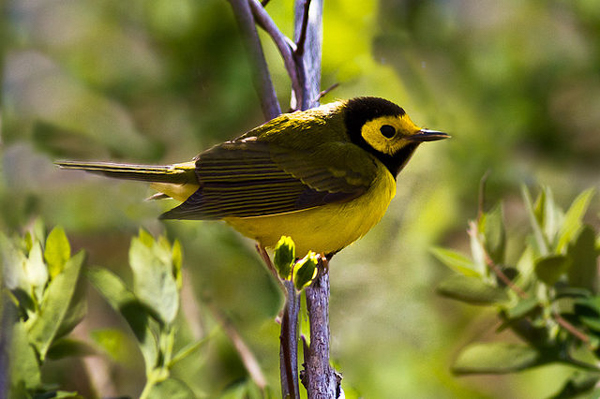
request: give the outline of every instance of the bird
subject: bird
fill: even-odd
[[[182,203],[161,215],[160,219],[205,220],[222,220],[243,235],[254,240],[263,248],[273,248],[283,235],[291,237],[295,244],[297,255],[301,257],[310,251],[330,257],[363,236],[381,220],[396,192],[396,179],[421,143],[449,138],[447,133],[417,127],[402,108],[393,102],[377,97],[358,97],[337,101],[304,111],[284,113],[236,138],[213,146],[187,162],[158,166],[103,162],[61,161],[55,163],[62,169],[78,169],[110,177],[148,182],[158,193],[151,198],[172,198]]]

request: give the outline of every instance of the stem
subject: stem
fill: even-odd
[[[291,280],[284,280],[283,283],[286,293],[286,300],[281,321],[280,350],[280,373],[282,392],[282,398],[300,398],[298,376],[298,318],[300,307],[300,296],[297,292],[293,283]]]

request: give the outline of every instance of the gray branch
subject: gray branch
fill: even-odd
[[[294,58],[294,53],[296,50],[296,44],[281,32],[263,6],[258,0],[249,0],[254,17],[259,25],[271,38],[278,49],[284,62],[285,68],[290,78],[292,89],[292,104],[298,104],[296,97],[302,91],[302,87],[299,79],[296,62]],[[295,109],[294,105],[292,108]]]

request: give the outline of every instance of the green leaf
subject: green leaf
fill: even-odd
[[[66,235],[62,227],[56,226],[49,234],[46,240],[44,255],[47,264],[51,279],[57,276],[63,269],[66,263],[71,256],[71,248]]]
[[[472,344],[466,347],[461,351],[452,368],[453,372],[458,375],[473,374],[500,374],[509,373],[533,367],[542,363],[542,356],[537,350],[529,346],[521,344],[515,344],[500,342],[493,342],[491,343],[478,343]]]
[[[526,186],[522,185],[522,193],[526,206],[531,226],[534,234],[535,242],[537,245],[539,253],[543,255],[547,255],[549,253],[548,244],[544,235],[540,223],[540,216],[536,213],[536,209],[540,206],[536,207],[533,205],[530,194]],[[539,203],[544,200],[541,193],[538,202]]]
[[[95,355],[97,354],[93,347],[83,341],[68,338],[64,338],[56,341],[52,344],[47,353],[47,359],[57,360],[72,356],[81,357]]]
[[[531,313],[540,307],[539,299],[533,296],[528,298],[520,300],[515,306],[507,310],[506,315],[508,319],[513,320],[521,318]]]
[[[589,317],[583,316],[578,319],[585,325],[589,328],[597,332],[600,332],[600,318],[596,317]]]
[[[20,289],[25,292],[29,292],[29,282],[25,270],[27,259],[26,255],[22,251],[18,249],[14,240],[5,235],[1,230],[0,232],[0,255],[2,259],[2,277],[4,285],[11,290]]]
[[[319,262],[317,255],[313,252],[309,251],[307,255],[295,264],[293,270],[293,282],[296,290],[300,291],[312,283],[312,281],[316,278],[318,271],[317,266]]]
[[[480,278],[461,275],[453,275],[440,283],[436,291],[441,295],[475,305],[492,305],[504,303],[511,300],[505,289],[485,284]]]
[[[432,254],[441,262],[453,270],[462,274],[462,275],[475,277],[483,275],[476,268],[474,264],[470,259],[463,255],[455,251],[443,248],[437,247],[431,249]]]
[[[88,268],[86,274],[89,280],[115,310],[121,313],[129,325],[140,344],[140,348],[144,357],[147,370],[154,367],[158,359],[157,341],[150,327],[150,314],[148,310],[123,283],[121,279],[111,272],[105,269],[99,268]]]
[[[555,241],[560,224],[563,217],[561,209],[556,206],[552,190],[547,186],[543,187],[536,201],[536,216],[543,231],[547,243],[552,243]]]
[[[597,384],[599,380],[598,373],[583,372],[577,371],[566,381],[561,390],[549,399],[570,399],[576,397],[579,395],[589,393]],[[598,398],[597,394],[593,396],[584,396],[590,398]]]
[[[179,295],[176,282],[173,273],[172,259],[165,259],[161,249],[157,244],[150,247],[142,239],[134,238],[130,247],[129,256],[130,265],[133,271],[134,279],[134,292],[137,297],[141,301],[156,313],[162,323],[171,324],[174,320],[178,310],[179,302]]]
[[[90,335],[91,339],[115,361],[124,364],[133,365],[134,359],[130,349],[134,343],[128,336],[118,329],[102,329],[92,331]]]
[[[296,259],[295,254],[295,245],[291,237],[286,236],[282,236],[278,242],[274,250],[274,264],[277,270],[280,277],[285,280],[291,278],[292,268]]]
[[[52,398],[55,399],[84,399],[84,397],[80,395],[76,392],[62,391],[56,391],[51,394],[53,394]]]
[[[557,252],[562,252],[575,236],[578,232],[582,225],[582,220],[589,207],[590,201],[594,194],[594,189],[588,189],[580,194],[573,202],[566,214],[563,223],[559,232],[559,237],[556,249]]]
[[[139,231],[138,237],[139,241],[149,248],[152,248],[155,242],[153,236],[144,229],[140,228]]]
[[[21,385],[30,390],[39,388],[41,381],[41,375],[40,368],[34,348],[30,344],[28,338],[27,330],[23,322],[17,321],[12,328],[12,340],[10,346],[11,351],[10,355],[11,373],[10,371],[11,384],[12,388]]]
[[[41,245],[39,242],[34,242],[25,265],[25,271],[26,277],[38,303],[42,301],[45,287],[48,280],[48,271],[46,265],[43,260]]]
[[[539,279],[547,285],[552,286],[566,273],[571,265],[571,260],[567,257],[563,255],[551,255],[539,258],[535,261],[535,272]]]
[[[73,297],[76,290],[81,268],[85,258],[84,252],[80,252],[68,260],[63,271],[50,282],[44,294],[43,305],[37,318],[33,320],[30,326],[30,340],[37,350],[42,361],[45,359],[46,352],[56,337],[64,321],[68,316],[68,311]]]
[[[567,255],[572,260],[572,265],[568,270],[568,276],[570,285],[574,287],[584,288],[592,292],[597,292],[598,288],[597,271],[598,259],[598,252],[595,247],[595,232],[589,225],[585,225],[574,242],[568,246]]]
[[[502,205],[500,204],[491,211],[483,214],[479,222],[479,231],[483,233],[485,240],[485,248],[490,257],[496,264],[500,264],[504,263],[504,258],[506,246],[506,234],[504,224],[504,217]]]
[[[182,381],[174,378],[170,378],[158,383],[152,387],[148,394],[147,399],[162,399],[166,398],[173,399],[195,399],[196,397],[190,387]]]
[[[173,274],[175,278],[178,289],[181,289],[183,282],[182,270],[183,256],[181,244],[178,240],[175,240],[172,247],[172,254]]]

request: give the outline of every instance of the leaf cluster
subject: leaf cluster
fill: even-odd
[[[598,263],[600,252],[600,237],[592,226],[584,222],[584,217],[594,194],[592,190],[583,191],[565,212],[555,203],[551,188],[543,188],[534,201],[526,187],[522,192],[529,223],[529,233],[521,246],[520,254],[512,261],[507,259],[507,243],[509,236],[505,224],[502,204],[487,212],[480,211],[478,218],[469,223],[471,254],[470,258],[451,249],[435,248],[433,254],[456,273],[440,283],[437,290],[441,295],[470,304],[495,307],[500,321],[498,332],[509,329],[521,340],[517,343],[495,342],[480,342],[471,344],[461,350],[453,366],[455,374],[510,373],[552,363],[569,364],[577,370],[555,397],[570,397],[591,390],[600,380],[600,369],[597,365],[600,358],[600,301],[598,281]]]
[[[0,232],[0,251],[2,255],[3,276],[2,339],[5,343],[10,340],[10,352],[9,365],[11,363],[9,391],[12,397],[34,398],[45,397],[50,393],[53,397],[70,398],[80,397],[75,393],[57,390],[55,386],[42,383],[42,365],[49,359],[60,359],[73,355],[84,355],[93,351],[84,343],[66,337],[85,316],[87,307],[80,279],[85,256],[82,251],[72,256],[70,244],[63,229],[59,227],[54,228],[46,237],[44,225],[38,220],[24,237],[9,237]]]
[[[140,398],[182,397],[195,397],[192,389],[183,381],[172,376],[171,369],[179,362],[197,350],[204,341],[193,342],[176,350],[175,341],[177,329],[175,321],[179,310],[180,300],[182,255],[180,243],[176,240],[172,246],[163,235],[156,240],[144,230],[140,230],[139,236],[132,239],[129,254],[129,261],[133,274],[133,288],[128,287],[121,278],[107,269],[96,267],[87,269],[87,278],[114,309],[122,315],[134,334],[144,359],[146,374],[146,383]],[[110,353],[112,349],[111,344],[115,339],[119,339],[119,332],[114,330],[97,331],[94,339]]]

